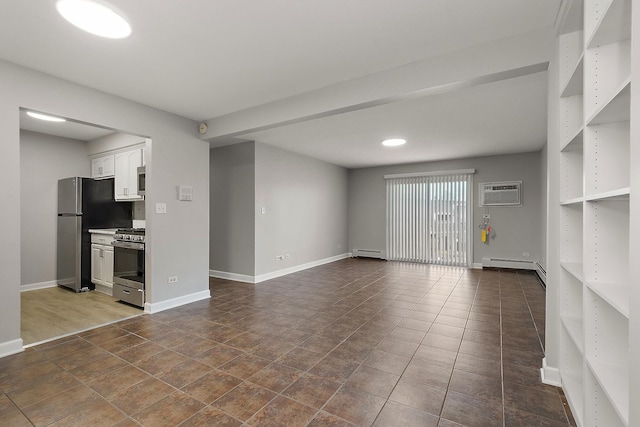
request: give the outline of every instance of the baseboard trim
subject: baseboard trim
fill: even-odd
[[[351,257],[351,253],[344,253],[342,254],[307,263],[296,266],[291,267],[260,275],[255,277],[255,283],[259,283],[268,280],[283,276],[318,266],[334,262]]]
[[[23,341],[20,337],[19,339],[17,339],[0,343],[0,358],[14,354],[16,354],[24,351],[23,345]]]
[[[253,276],[246,275],[227,272],[216,270],[209,270],[209,276],[211,277],[230,280],[235,281],[247,283],[251,283],[251,284],[255,283],[255,277]]]
[[[45,281],[47,282],[42,282],[23,285],[22,284],[19,291],[23,292],[42,289],[56,287],[58,282],[54,281]]]
[[[472,266],[473,269],[481,269],[483,268],[483,264],[481,263],[473,263]]]
[[[155,303],[150,303],[146,302],[144,308],[145,313],[153,314],[170,309],[174,308],[191,303],[210,298],[210,290],[207,290],[190,294],[175,298]]]
[[[561,375],[558,369],[547,366],[546,358],[543,358],[542,362],[543,366],[540,370],[541,375],[541,379],[544,384],[546,384],[558,387],[562,387]]]
[[[212,277],[226,279],[240,282],[256,284],[268,280],[280,277],[307,269],[352,257],[352,253],[344,253],[342,254],[303,264],[271,272],[256,276],[243,275],[216,270],[210,270],[210,276]]]

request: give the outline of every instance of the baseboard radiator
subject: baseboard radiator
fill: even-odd
[[[490,258],[484,257],[482,264],[483,267],[504,268],[517,269],[536,270],[536,262],[528,260],[519,260],[500,258]]]
[[[367,249],[353,249],[352,252],[352,256],[355,257],[364,257],[368,258],[385,259],[383,252],[381,250]]]

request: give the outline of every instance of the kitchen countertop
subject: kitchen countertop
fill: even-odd
[[[89,229],[88,232],[94,234],[114,235],[116,233],[117,229]]]

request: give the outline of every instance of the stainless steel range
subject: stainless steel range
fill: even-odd
[[[115,241],[112,244],[114,248],[114,253],[113,296],[127,303],[140,307],[144,307],[145,297],[145,229],[137,228],[125,228],[118,229],[114,236]]]

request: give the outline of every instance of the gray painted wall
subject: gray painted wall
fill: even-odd
[[[255,272],[255,145],[254,141],[212,149],[210,153],[211,170],[210,195],[211,236],[210,241],[210,268],[217,271],[252,276]]]
[[[92,155],[108,151],[115,150],[134,145],[145,143],[145,138],[139,136],[122,133],[114,133],[88,141],[87,146],[88,155]]]
[[[539,261],[546,271],[547,256],[546,251],[547,253],[548,205],[548,196],[547,198],[548,191],[547,166],[548,144],[545,144],[540,153],[540,160],[541,164],[540,168],[541,172],[540,182],[540,186],[542,193],[540,208],[541,208],[539,214],[541,218],[541,253]]]
[[[26,131],[20,131],[20,137],[21,227],[21,285],[28,285],[56,281],[57,189],[57,180],[73,176],[90,176],[90,165],[86,142]]]
[[[256,239],[255,272],[256,276],[340,255],[347,251],[348,171],[344,168],[260,143],[256,143],[255,172],[256,195],[255,210],[255,235]],[[281,261],[276,261],[276,255],[283,255],[288,253],[290,257]],[[261,207],[265,207],[265,214],[261,213]]]
[[[542,230],[541,205],[545,197],[544,190],[541,186],[541,152],[483,157],[445,161],[349,170],[349,249],[377,249],[385,251],[386,191],[384,175],[388,174],[439,171],[474,168],[476,172],[474,176],[473,235],[474,263],[481,263],[484,257],[500,257],[512,259],[523,259],[522,252],[529,252],[531,260],[538,260],[542,255]],[[490,239],[488,244],[481,243],[479,226],[486,208],[479,208],[478,184],[483,182],[522,180],[523,207],[493,207],[489,209],[491,227],[495,232],[495,238]]]
[[[21,223],[20,191],[21,187],[19,108],[24,107],[110,128],[133,134],[149,136],[153,141],[146,148],[148,190],[146,196],[147,205],[154,207],[146,214],[147,240],[147,267],[148,301],[152,307],[181,303],[192,296],[200,296],[208,292],[209,253],[209,144],[198,139],[196,122],[0,60],[0,179],[5,184],[3,200],[15,203],[5,203],[0,211],[0,224],[11,225],[3,229],[4,244],[0,249],[0,270],[3,276],[0,286],[0,355],[12,351],[20,345]],[[178,202],[176,189],[178,185],[193,185],[193,202]],[[155,213],[155,203],[167,203],[167,214]],[[167,284],[167,276],[179,276],[177,284]]]

